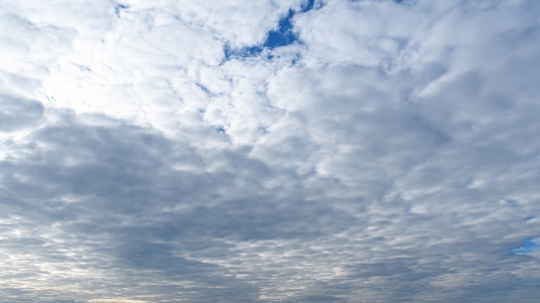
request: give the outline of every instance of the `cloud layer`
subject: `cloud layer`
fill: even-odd
[[[347,1],[130,1],[60,1],[38,4],[34,1],[0,1],[0,160],[0,302],[117,302],[505,302],[532,301],[540,295],[538,247],[540,232],[540,160],[539,123],[540,3],[530,0],[467,1],[381,0]],[[281,43],[270,44],[271,39],[288,38]]]

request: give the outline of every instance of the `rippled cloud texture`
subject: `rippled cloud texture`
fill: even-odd
[[[5,0],[0,2],[0,302],[101,303],[199,302],[532,302],[540,298],[540,4],[537,0],[402,0],[319,0],[201,1],[137,0],[47,1]]]

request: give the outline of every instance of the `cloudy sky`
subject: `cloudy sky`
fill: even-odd
[[[77,0],[0,0],[0,302],[92,303],[214,302],[347,302],[356,303],[417,302],[533,302],[540,299],[540,0],[256,0]]]

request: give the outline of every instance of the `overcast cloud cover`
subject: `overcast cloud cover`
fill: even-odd
[[[209,302],[540,302],[540,0],[314,0],[181,0],[87,0],[0,0],[0,302],[102,303]]]

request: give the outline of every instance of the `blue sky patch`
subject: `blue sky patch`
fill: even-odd
[[[526,239],[523,243],[521,247],[512,249],[512,252],[517,255],[521,255],[528,254],[535,252],[540,252],[540,245],[537,243],[540,242],[540,238],[535,238],[537,239]]]
[[[279,21],[279,26],[277,30],[270,31],[265,42],[263,46],[273,50],[276,47],[289,45],[294,43],[297,39],[297,35],[292,32],[293,25],[291,23],[292,19],[296,13],[294,11],[290,10],[287,16]]]
[[[315,1],[313,0],[308,0],[308,2],[303,4],[302,7],[301,12],[306,12],[313,9],[314,7]]]
[[[315,0],[309,0],[303,5],[299,11],[289,10],[288,15],[280,20],[276,30],[271,30],[267,35],[266,41],[262,45],[246,47],[236,50],[232,49],[228,46],[225,46],[224,50],[225,56],[225,60],[235,57],[238,58],[255,56],[260,54],[264,49],[268,49],[272,50],[279,47],[290,45],[298,41],[298,37],[296,33],[293,32],[293,27],[292,20],[296,14],[308,12],[314,8],[315,4]]]

